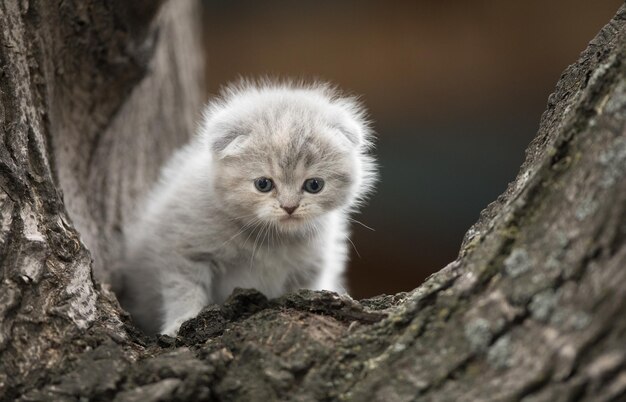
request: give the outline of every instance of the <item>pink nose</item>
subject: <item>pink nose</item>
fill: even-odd
[[[297,209],[299,205],[295,205],[297,206],[281,206],[289,215],[293,214],[293,212]]]

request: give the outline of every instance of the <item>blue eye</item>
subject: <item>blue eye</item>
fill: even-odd
[[[320,178],[310,178],[312,179],[308,179],[304,182],[303,189],[306,191],[310,193],[317,193],[321,191],[324,186],[324,180]]]
[[[254,182],[256,189],[261,192],[267,192],[271,191],[273,187],[273,183],[272,180],[264,177],[263,177],[256,179]]]

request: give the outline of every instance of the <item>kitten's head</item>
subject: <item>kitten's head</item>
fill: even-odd
[[[375,165],[368,151],[371,147],[371,133],[362,107],[354,98],[342,97],[328,85],[298,85],[287,83],[271,83],[253,84],[246,82],[226,89],[221,99],[208,106],[202,134],[213,155],[216,196],[226,214],[244,224],[269,223],[282,232],[298,232],[310,230],[328,212],[339,209],[352,211],[371,189],[375,180]]]

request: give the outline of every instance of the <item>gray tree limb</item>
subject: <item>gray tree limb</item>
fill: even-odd
[[[209,306],[198,317],[184,324],[178,337],[146,338],[136,331],[111,294],[97,284],[91,274],[91,252],[102,278],[118,246],[120,228],[170,150],[188,134],[200,99],[198,45],[193,42],[193,23],[191,1],[167,2],[155,18],[140,17],[142,8],[115,13],[97,2],[0,3],[0,208],[2,224],[0,234],[0,399],[153,401],[160,400],[214,400],[547,401],[617,401],[626,399],[626,286],[626,32],[624,7],[561,76],[518,176],[466,234],[458,258],[410,293],[358,301],[330,293],[303,291],[273,301],[252,290],[237,291],[224,306]],[[132,21],[141,26],[125,29],[123,21]]]

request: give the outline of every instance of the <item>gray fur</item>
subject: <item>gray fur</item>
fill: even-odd
[[[223,302],[235,287],[254,287],[272,298],[298,288],[325,289],[343,292],[342,278],[347,257],[348,216],[372,188],[375,180],[375,165],[369,153],[372,137],[363,109],[355,99],[341,96],[327,84],[258,83],[244,82],[226,89],[222,97],[209,105],[198,135],[187,145],[177,152],[162,171],[161,179],[139,211],[137,221],[126,230],[127,251],[118,274],[117,288],[122,304],[145,331],[175,334],[181,323],[194,316],[207,304]],[[317,195],[302,191],[304,181],[310,178],[323,178],[325,187]],[[269,194],[256,190],[254,180],[260,177],[272,178],[276,186]],[[281,205],[300,205],[290,217]]]

